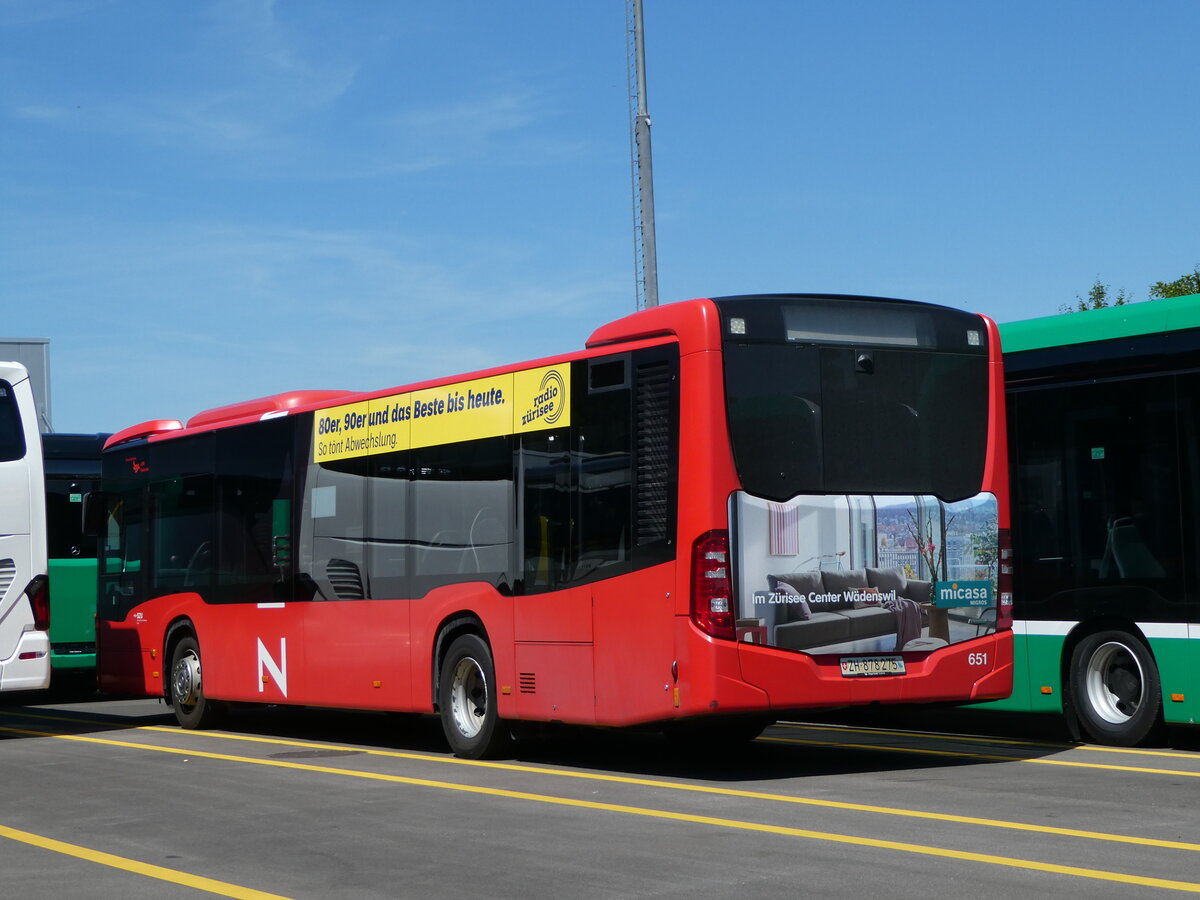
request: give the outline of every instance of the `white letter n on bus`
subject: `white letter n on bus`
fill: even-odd
[[[286,638],[280,638],[280,659],[278,665],[270,655],[260,638],[257,638],[257,647],[258,692],[262,693],[267,680],[264,671],[264,666],[278,686],[284,698],[287,698],[287,669]]]

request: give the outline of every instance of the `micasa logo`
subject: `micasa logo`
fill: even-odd
[[[539,392],[533,400],[531,408],[522,416],[522,425],[526,426],[539,420],[546,425],[552,425],[558,422],[562,416],[565,407],[566,391],[564,379],[558,369],[550,369],[544,374],[539,387]]]
[[[986,605],[991,600],[991,584],[987,581],[956,581],[949,583],[940,583],[937,588],[938,599],[944,603],[957,602],[967,605]]]

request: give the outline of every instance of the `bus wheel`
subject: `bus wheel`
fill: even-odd
[[[1121,631],[1106,631],[1086,636],[1074,649],[1071,660],[1069,689],[1075,711],[1085,732],[1096,742],[1119,746],[1134,746],[1147,740],[1161,725],[1161,688],[1159,675],[1153,658],[1145,644],[1138,638]]]
[[[215,727],[225,711],[222,705],[205,697],[202,690],[199,644],[193,636],[186,636],[177,643],[173,652],[170,674],[170,700],[176,719],[182,727],[189,729],[199,729]]]
[[[476,759],[499,755],[509,746],[510,738],[507,726],[499,718],[496,703],[494,665],[488,644],[476,634],[465,634],[454,640],[443,661],[438,690],[440,715],[444,733],[453,752],[458,757]]]

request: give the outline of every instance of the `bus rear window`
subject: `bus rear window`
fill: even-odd
[[[800,493],[875,494],[930,494],[951,502],[980,492],[987,444],[987,360],[980,355],[916,350],[868,349],[763,342],[739,343],[731,341],[725,344],[725,371],[730,434],[739,477],[745,490],[769,499],[786,499]]]

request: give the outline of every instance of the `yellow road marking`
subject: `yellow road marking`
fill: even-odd
[[[880,736],[912,737],[957,742],[987,743],[991,744],[1044,749],[1073,749],[1076,745],[1050,742],[1037,742],[1012,739],[993,738],[989,736],[977,735],[946,734],[926,731],[905,731],[896,729],[847,726],[798,722],[777,722],[776,727],[787,729],[813,731],[828,731],[849,734],[866,734]]]
[[[945,822],[1159,848],[1200,852],[1200,844],[994,819],[802,797],[798,796],[589,772],[581,772],[511,763],[463,759],[448,756],[384,750],[355,746],[355,750],[366,755],[578,779],[768,801]],[[176,727],[154,726],[134,726],[134,730],[281,746],[318,750],[342,750],[345,746],[212,731],[183,731]],[[34,714],[25,714],[32,718],[93,724],[95,720]],[[806,744],[802,739],[764,738],[759,740]],[[986,760],[1023,761],[1006,757],[980,757]],[[0,727],[0,731],[17,730]],[[825,747],[825,742],[812,742]]]
[[[977,862],[1017,869],[1067,875],[1103,881],[1200,893],[1200,883],[1181,881],[957,850],[939,847],[715,817],[473,785],[280,760],[248,757],[171,747],[163,747],[82,735],[69,735],[30,731],[0,726],[0,730],[29,735],[216,760],[350,777],[569,807],[619,813],[629,815],[864,847],[869,847],[935,857]]]
[[[967,742],[1057,750],[1078,750],[1101,753],[1114,753],[1137,756],[1180,758],[1200,761],[1200,757],[1195,753],[1176,751],[1163,751],[1089,744],[1073,744],[1057,742],[1037,742],[996,738],[983,735],[955,735],[921,731],[907,731],[879,728],[859,728],[847,726],[810,724],[794,722],[781,722],[776,725],[782,728],[813,731],[830,731],[849,734],[867,734],[881,736],[914,737],[952,742]]]
[[[828,741],[762,736],[758,740],[769,742],[885,752],[992,761],[1011,762],[1107,770],[1133,773],[1193,777],[1200,777],[1200,771],[1193,772],[1177,770],[1065,760],[1018,757],[970,752],[907,747],[881,744],[871,744],[840,741]]]
[[[185,886],[215,894],[241,900],[288,900],[280,895],[265,892],[130,859],[72,844],[13,828],[0,824],[0,837],[6,838],[58,853],[152,878]]]

